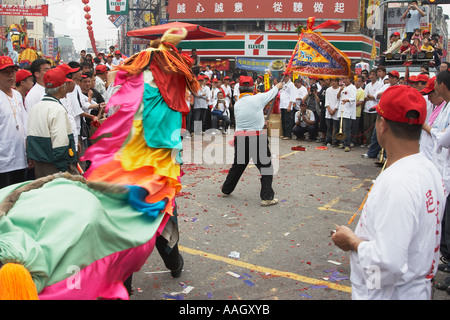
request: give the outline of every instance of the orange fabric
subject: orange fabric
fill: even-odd
[[[173,214],[172,200],[181,189],[181,184],[176,180],[166,177],[154,174],[154,168],[146,166],[130,171],[126,171],[118,160],[114,160],[97,168],[90,176],[88,180],[91,181],[98,181],[107,182],[115,184],[128,185],[136,185],[146,189],[150,195],[146,198],[146,202],[151,203],[155,203],[162,200],[167,199],[169,200],[166,206],[166,212],[171,215]]]
[[[0,270],[0,300],[39,300],[37,290],[34,282],[28,270],[22,265],[15,263],[6,263]]]

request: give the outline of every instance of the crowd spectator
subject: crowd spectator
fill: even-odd
[[[301,101],[300,110],[295,113],[295,125],[292,131],[297,138],[297,140],[305,140],[305,133],[309,133],[310,141],[314,141],[314,136],[316,129],[316,120],[314,112],[307,107],[307,103],[305,101]]]
[[[25,109],[22,96],[18,91],[12,89],[16,82],[16,74],[18,68],[10,57],[1,56],[0,59],[0,117],[1,119],[0,124],[0,188],[13,184],[25,181],[28,164],[26,150],[26,135],[28,120],[28,115]]]
[[[29,71],[25,69],[19,69],[16,74],[16,78],[15,89],[22,95],[23,103],[25,103],[25,98],[28,93],[34,85],[33,77],[30,71]]]
[[[401,20],[405,20],[406,19],[405,31],[406,35],[406,39],[410,42],[417,29],[421,30],[420,29],[420,18],[424,16],[425,16],[425,12],[421,9],[418,6],[418,2],[414,0],[409,3],[407,10],[402,14]]]
[[[39,102],[45,95],[45,89],[44,76],[47,71],[51,68],[51,61],[44,59],[35,59],[31,65],[30,70],[34,78],[35,84],[32,88],[28,93],[25,99],[25,106],[28,112],[30,112],[33,106]]]
[[[356,88],[352,82],[353,79],[350,77],[343,77],[342,80],[343,84],[340,88],[338,95],[339,100],[340,98],[339,109],[339,114],[343,119],[343,132],[345,137],[340,147],[344,148],[344,152],[349,152],[351,145],[351,141],[352,119],[356,119],[356,95],[357,91]]]
[[[48,71],[44,77],[45,85],[45,97],[33,107],[29,114],[29,122],[27,140],[27,153],[30,159],[34,160],[36,178],[44,177],[59,172],[68,172],[72,174],[79,174],[76,166],[77,160],[77,155],[75,151],[75,142],[73,137],[72,128],[67,113],[60,100],[65,97],[69,89],[66,83],[73,81],[67,78],[64,71],[58,68],[55,68]]]
[[[327,131],[326,138],[325,142],[328,147],[338,147],[339,144],[337,140],[335,135],[339,132],[340,127],[338,114],[339,104],[339,100],[337,96],[340,90],[338,78],[332,78],[330,81],[330,87],[326,89],[325,97],[325,101],[326,115],[325,115],[327,127]]]

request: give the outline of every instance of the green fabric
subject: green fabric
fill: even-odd
[[[146,83],[144,85],[144,94],[143,101],[144,105],[143,114],[143,118],[144,136],[148,147],[157,148],[182,149],[181,136],[180,132],[182,119],[182,115],[181,113],[171,109],[164,100],[158,88],[153,87]]]
[[[23,193],[8,214],[0,219],[0,259],[1,263],[14,262],[22,263],[31,273],[39,292],[46,286],[56,283],[69,277],[72,271],[67,269],[71,266],[77,266],[81,269],[98,260],[113,253],[141,245],[147,242],[153,237],[162,221],[164,215],[160,214],[155,220],[135,210],[128,205],[127,194],[116,195],[110,195],[88,188],[85,184],[60,178],[47,183],[41,188]],[[0,189],[0,202],[15,189],[27,183],[23,183]]]

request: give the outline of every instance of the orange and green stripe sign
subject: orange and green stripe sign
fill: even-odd
[[[195,48],[199,57],[229,57],[244,56],[254,58],[290,58],[298,40],[298,35],[294,34],[279,34],[263,33],[261,34],[229,34],[223,38],[217,39],[210,39],[183,41],[180,45],[184,50],[189,51]],[[347,55],[351,59],[359,59],[370,60],[372,48],[372,38],[361,34],[339,34],[333,33],[329,34],[323,33],[322,35],[336,47]],[[378,41],[376,46],[379,47]]]

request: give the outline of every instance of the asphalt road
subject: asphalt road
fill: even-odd
[[[250,300],[351,300],[349,253],[343,252],[331,242],[330,233],[338,225],[346,224],[361,204],[373,181],[381,171],[381,167],[375,165],[373,159],[362,159],[360,155],[368,149],[355,146],[350,153],[339,149],[315,149],[322,145],[315,142],[272,139],[271,149],[276,170],[272,184],[280,203],[270,207],[260,207],[260,186],[258,169],[252,165],[247,168],[231,197],[221,197],[221,188],[233,158],[233,149],[222,136],[214,136],[211,141],[184,139],[183,189],[177,199],[180,235],[180,249],[185,261],[184,270],[180,278],[172,278],[155,249],[143,268],[133,276],[133,294],[130,300],[223,300],[227,301]],[[435,291],[434,300],[449,300],[450,296],[442,291]],[[305,151],[291,150],[294,146],[303,146]],[[358,221],[357,217],[350,227],[354,229]],[[439,273],[437,278],[442,279],[447,275]]]

